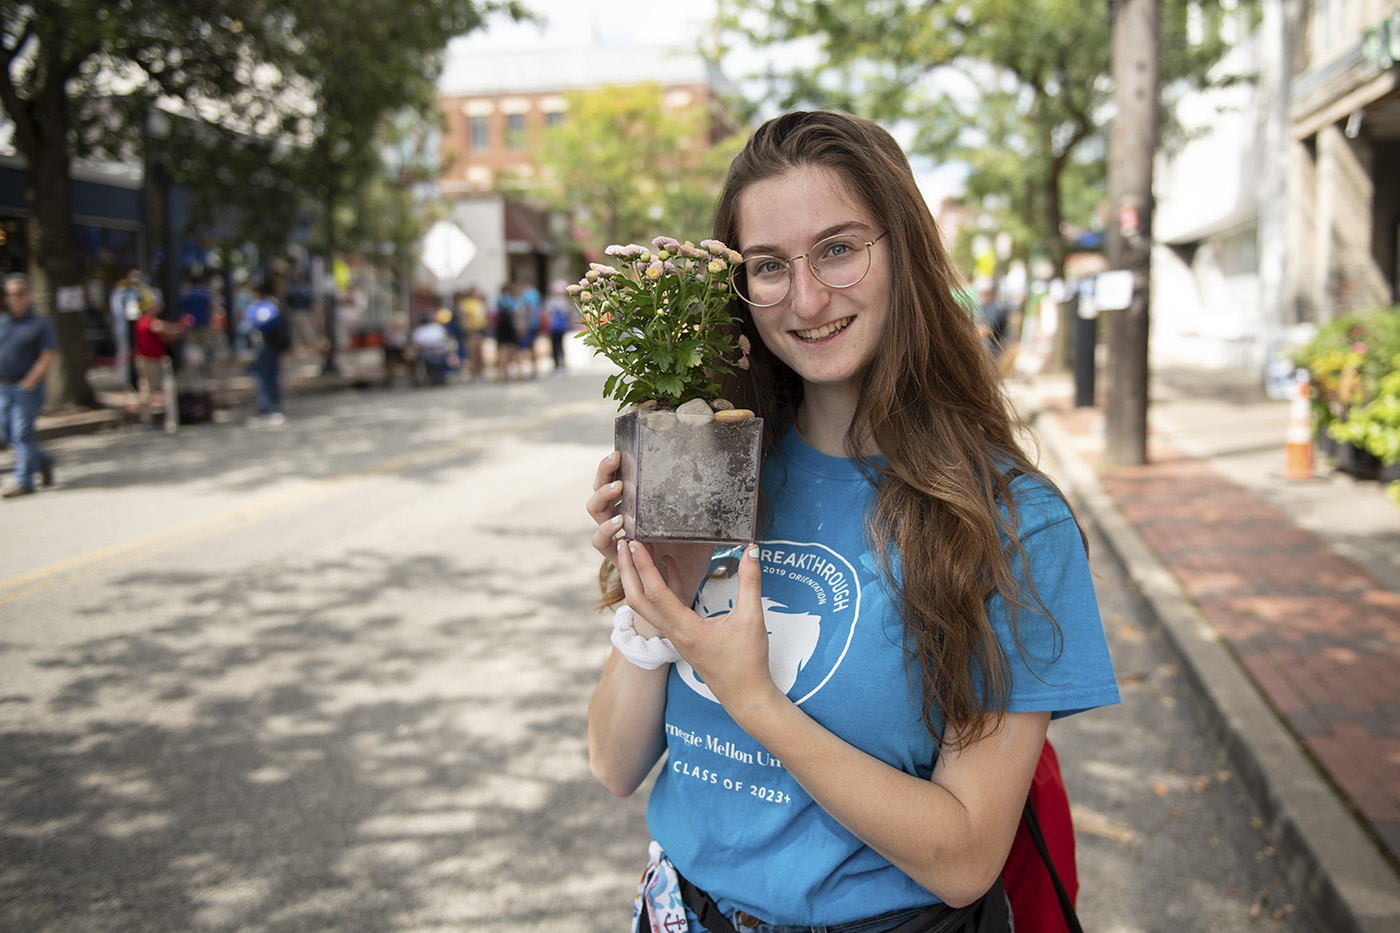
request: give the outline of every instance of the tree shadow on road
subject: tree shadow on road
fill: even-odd
[[[117,611],[159,613],[160,624],[31,654],[7,645],[7,666],[36,672],[9,686],[0,705],[0,927],[29,930],[516,930],[615,929],[625,922],[645,843],[640,800],[616,802],[589,776],[586,761],[584,708],[608,646],[589,616],[586,573],[537,577],[528,598],[503,586],[487,572],[439,555],[394,556],[360,550],[329,560],[259,570],[254,579],[185,572],[131,573],[114,592],[128,604],[82,605],[78,611],[100,618]],[[159,605],[142,605],[152,591],[161,593]]]

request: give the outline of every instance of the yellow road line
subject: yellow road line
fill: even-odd
[[[392,457],[369,466],[312,481],[187,523],[65,559],[0,580],[0,606],[49,590],[56,586],[151,557],[293,510],[305,508],[345,493],[369,481],[447,460],[465,451],[489,445],[509,435],[557,420],[599,410],[598,401],[569,403],[453,441]]]

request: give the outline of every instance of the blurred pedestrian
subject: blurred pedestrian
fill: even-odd
[[[134,389],[138,387],[139,382],[133,350],[135,325],[141,314],[142,297],[155,297],[139,267],[132,266],[114,286],[109,303],[115,344],[117,365],[126,367],[129,385]]]
[[[977,284],[979,332],[983,335],[985,344],[994,358],[1000,358],[1004,348],[1009,310],[1006,303],[997,297],[995,285],[989,280],[979,280]]]
[[[416,384],[442,385],[446,382],[447,364],[450,342],[450,331],[438,319],[436,313],[425,313],[413,331],[410,339],[416,362]]]
[[[4,284],[7,314],[0,316],[0,429],[16,452],[14,470],[15,486],[0,495],[6,499],[34,494],[34,478],[37,473],[45,487],[53,484],[54,457],[40,450],[37,433],[37,422],[45,397],[45,379],[56,352],[56,335],[50,320],[33,312],[32,284],[28,275],[17,273],[6,276]]]
[[[153,297],[147,294],[141,300],[139,317],[133,331],[133,356],[137,371],[139,416],[144,428],[153,429],[152,396],[159,394],[164,395],[165,360],[167,347],[186,330],[181,324],[164,320],[157,316],[159,310]],[[173,399],[179,395],[173,386],[168,398]],[[175,379],[173,367],[169,378]]]
[[[283,354],[291,347],[291,327],[265,280],[256,276],[250,284],[253,299],[244,312],[244,324],[256,354],[251,368],[258,383],[257,410],[260,423],[279,425],[285,421],[282,401],[281,364]]]
[[[471,381],[476,382],[484,378],[484,346],[487,335],[487,310],[486,303],[478,287],[473,285],[460,302],[461,315],[465,332],[465,351],[467,376]]]
[[[462,361],[465,351],[465,336],[461,322],[455,310],[449,306],[444,306],[437,311],[435,320],[445,328],[448,337],[447,342],[446,369],[448,375],[454,375],[461,369]]]
[[[517,327],[517,311],[519,304],[516,294],[516,286],[512,283],[506,283],[502,287],[495,303],[495,323],[494,334],[497,346],[497,382],[507,382],[516,366],[517,346],[519,339],[519,331]]]
[[[528,363],[530,378],[535,379],[538,375],[538,357],[536,351],[536,345],[540,330],[540,321],[542,309],[541,293],[533,284],[527,281],[521,281],[517,286],[518,303],[516,309],[516,324],[518,331],[517,350],[523,361]],[[524,378],[524,365],[521,369],[521,378]]]
[[[565,341],[567,334],[573,323],[574,305],[567,293],[567,283],[561,280],[551,284],[549,297],[546,301],[545,316],[548,322],[548,330],[554,367],[554,377],[562,376],[566,373],[565,356]]]
[[[202,270],[195,273],[179,301],[180,323],[185,329],[184,339],[187,350],[195,349],[196,365],[202,375],[207,375],[220,342],[220,335],[213,327],[215,296],[208,286],[207,276]],[[187,363],[190,356],[187,351],[185,357]]]

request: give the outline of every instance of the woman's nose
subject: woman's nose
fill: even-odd
[[[828,287],[817,278],[808,259],[802,258],[791,264],[790,300],[793,311],[803,317],[815,316],[821,312],[829,296]]]

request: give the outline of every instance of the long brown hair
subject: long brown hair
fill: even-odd
[[[891,281],[887,336],[866,370],[846,446],[876,487],[875,504],[866,517],[866,536],[903,617],[908,664],[921,680],[922,718],[935,738],[957,748],[985,735],[1005,713],[1010,684],[1009,659],[991,626],[987,604],[1000,593],[1015,631],[1019,610],[1034,607],[1050,618],[1032,584],[1019,580],[1014,568],[1026,559],[1016,536],[1017,510],[1007,486],[1020,473],[1058,493],[1017,442],[1025,427],[1010,404],[972,318],[955,297],[962,285],[905,156],[891,135],[872,121],[839,112],[791,112],[763,124],[731,164],[716,209],[712,234],[724,243],[739,248],[738,214],[741,197],[754,184],[807,166],[832,170],[888,231]],[[802,380],[764,346],[747,305],[736,299],[732,308],[752,346],[749,369],[722,380],[727,398],[767,419],[764,454],[771,455],[803,397]],[[623,598],[615,567],[607,560],[600,571],[601,605],[613,605]],[[862,455],[873,447],[881,457]]]
[[[923,719],[937,738],[936,711],[959,746],[985,735],[1005,711],[1010,683],[1009,660],[990,624],[987,603],[1000,592],[1014,623],[1018,608],[1045,607],[1035,590],[1020,583],[1014,569],[1024,558],[1015,531],[1018,512],[1006,486],[1016,474],[1030,474],[1053,490],[1022,448],[1017,435],[1025,428],[1011,406],[971,315],[955,298],[962,284],[904,154],[890,134],[869,120],[838,112],[793,112],[764,123],[732,163],[715,210],[714,237],[739,249],[738,215],[741,198],[751,185],[807,166],[831,170],[888,231],[891,285],[886,338],[863,374],[859,401],[845,441],[849,456],[858,460],[878,491],[866,521],[866,534],[903,616],[909,664],[921,674]],[[792,417],[802,397],[801,379],[763,346],[748,306],[736,300],[736,312],[753,346],[750,368],[725,388],[734,402],[767,418]],[[775,445],[783,426],[775,422],[766,435]],[[874,446],[881,458],[861,456]]]

